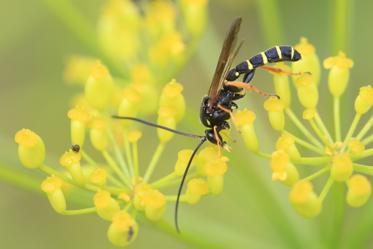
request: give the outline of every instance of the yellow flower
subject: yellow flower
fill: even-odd
[[[258,150],[259,145],[254,125],[254,120],[255,122],[256,117],[255,113],[246,109],[242,109],[244,110],[238,110],[234,115],[235,124],[242,134],[246,147],[251,151],[255,151],[254,152]]]
[[[332,165],[331,170],[331,175],[335,181],[347,181],[348,179],[351,175],[353,171],[353,168],[351,159],[349,155],[347,154],[338,154],[333,157]]]
[[[360,88],[360,92],[355,101],[355,111],[359,114],[364,114],[369,111],[373,104],[373,89],[371,85],[369,85]]]
[[[55,176],[50,176],[52,177],[48,177],[42,182],[41,187],[42,191],[46,193],[49,201],[54,210],[58,213],[63,213],[66,209],[66,202],[64,194],[61,188],[63,183],[62,180]]]
[[[104,186],[106,184],[107,180],[107,176],[108,174],[106,170],[102,168],[95,168],[90,174],[89,179],[92,184],[100,186]]]
[[[285,108],[284,104],[282,100],[275,97],[272,97],[267,99],[264,103],[264,107],[265,109],[268,113],[268,117],[272,128],[278,131],[282,131],[283,130],[285,126],[285,122],[284,109]]]
[[[37,134],[32,131],[28,129],[22,129],[16,133],[15,137],[15,141],[18,145],[18,156],[23,166],[30,168],[36,168],[40,167],[43,163],[45,159],[45,146],[43,141]]]
[[[194,178],[188,182],[185,198],[189,204],[195,204],[200,200],[201,196],[205,195],[209,192],[209,188],[208,183],[207,181],[201,178]]]
[[[353,207],[359,207],[365,204],[368,200],[371,194],[371,185],[367,178],[365,176],[361,175],[353,175],[348,181],[347,183],[348,187],[347,198],[346,196],[347,202],[348,204]]]
[[[120,207],[118,203],[115,199],[111,197],[110,193],[106,191],[100,191],[95,194],[94,199],[94,206],[95,204],[97,214],[103,219],[108,221],[112,220],[113,216],[120,211]]]
[[[130,244],[136,239],[138,232],[138,226],[135,220],[125,211],[121,211],[116,213],[113,217],[112,222],[107,233],[108,237],[108,238],[114,245],[119,246],[126,246]]]
[[[312,183],[308,181],[298,181],[292,188],[289,197],[291,203],[296,211],[303,216],[307,218],[310,218],[318,215],[321,211],[321,206],[322,208],[321,202],[318,198],[316,194],[314,193]]]
[[[91,119],[91,115],[87,108],[83,106],[77,106],[72,109],[69,110],[67,115],[71,122],[70,123],[71,144],[77,144],[81,146],[84,144],[85,136],[85,135],[87,124]]]

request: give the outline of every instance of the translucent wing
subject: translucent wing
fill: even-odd
[[[239,31],[242,18],[238,18],[234,20],[226,37],[221,51],[211,84],[209,90],[208,94],[209,98],[209,104],[210,108],[213,104],[215,104],[217,99],[218,93],[223,82],[225,74],[228,70],[227,66],[232,58],[233,58],[232,53],[237,41],[237,35]]]

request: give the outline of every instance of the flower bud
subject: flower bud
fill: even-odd
[[[360,115],[364,114],[369,111],[373,104],[373,89],[371,85],[369,85],[360,88],[360,92],[355,101],[355,109],[356,113],[360,114]]]
[[[108,146],[109,142],[107,130],[107,123],[102,119],[94,119],[91,124],[90,135],[90,139],[92,144],[95,149],[101,151],[105,150]]]
[[[71,150],[66,152],[60,157],[60,161],[59,161],[62,166],[68,170],[74,181],[75,181],[81,186],[85,185],[85,177],[82,169],[80,163],[81,158],[81,154]]]
[[[37,168],[42,165],[45,159],[45,146],[43,140],[37,134],[32,131],[28,129],[22,129],[16,133],[15,137],[15,141],[18,145],[18,156],[22,165],[28,168]]]
[[[271,167],[272,169],[272,179],[275,180],[279,181],[289,186],[292,186],[299,178],[299,174],[297,170],[294,165],[290,162],[290,159],[288,155],[285,151],[281,150],[278,150],[272,153]]]
[[[184,173],[187,165],[189,161],[192,154],[192,150],[186,149],[185,149],[178,152],[178,158],[174,168],[174,173],[178,176],[182,176]]]
[[[62,180],[55,176],[51,176],[49,177],[48,177],[42,182],[41,187],[42,191],[46,193],[49,201],[54,210],[58,213],[63,213],[66,209],[66,200],[63,192],[61,188],[63,183]]]
[[[254,125],[254,122],[256,118],[256,116],[254,112],[250,111],[245,108],[246,109],[240,110],[238,110],[235,114],[234,112],[234,117],[236,124],[237,127],[240,131],[244,140],[244,142],[246,146],[249,150],[254,152],[258,151],[259,146]]]
[[[90,113],[88,111],[85,107],[81,106],[77,106],[67,112],[68,117],[71,121],[71,132],[70,130],[71,138],[71,143],[73,144],[77,144],[81,146],[84,144],[85,136],[85,132],[87,124],[90,121],[91,117]]]
[[[117,246],[126,246],[133,242],[136,238],[138,233],[138,226],[135,220],[125,211],[120,211],[115,214],[112,219],[112,222],[108,230],[107,235],[110,242]]]
[[[338,154],[333,157],[332,162],[331,171],[331,175],[335,181],[342,182],[347,181],[348,179],[351,175],[353,171],[353,166],[352,161],[349,155],[347,154]]]
[[[312,75],[305,74],[301,76],[299,76],[296,80],[296,86],[297,90],[298,98],[301,104],[306,108],[311,109],[315,109],[317,105],[319,96],[317,87],[315,83],[314,76]]]
[[[321,211],[322,205],[321,201],[314,192],[312,183],[309,181],[303,180],[294,184],[290,192],[289,197],[291,203],[296,211],[301,215],[307,218],[311,218],[317,216]]]
[[[315,118],[316,112],[316,110],[312,108],[308,109],[304,110],[304,111],[302,116],[304,120],[308,120],[309,121]]]
[[[286,134],[282,134],[277,141],[276,145],[276,149],[285,151],[290,157],[292,159],[299,159],[301,156],[295,144],[294,138],[289,134],[285,133]]]
[[[360,154],[365,150],[365,146],[360,140],[356,139],[351,139],[348,143],[349,153],[350,151],[351,155],[356,156]]]
[[[163,108],[159,110],[159,113],[157,123],[159,125],[165,126],[169,128],[174,129],[176,128],[176,120],[172,112],[169,108]],[[157,131],[158,137],[161,143],[166,143],[171,140],[174,136],[174,133],[161,129],[157,129]]]
[[[298,61],[291,64],[294,73],[301,73],[310,72],[312,75],[314,79],[315,85],[319,85],[320,75],[320,71],[321,71],[319,58],[318,57],[316,53],[315,47],[311,44],[310,44],[306,38],[302,37],[300,41],[295,47],[296,50],[302,55],[302,59]],[[298,78],[298,75],[293,78]]]
[[[98,191],[93,198],[96,209],[97,214],[103,219],[108,221],[112,220],[113,216],[120,211],[120,207],[117,201],[111,197],[109,192],[105,191]]]
[[[267,99],[264,103],[264,107],[265,109],[268,113],[268,117],[272,128],[278,131],[282,131],[284,129],[285,125],[284,104],[281,99],[278,99],[274,97],[272,97]]]
[[[85,84],[91,72],[93,67],[97,62],[97,60],[93,58],[80,56],[72,56],[68,61],[64,71],[64,77],[67,82],[75,84]]]
[[[285,108],[289,107],[291,103],[291,94],[289,81],[289,77],[285,74],[277,73],[273,73],[273,78],[275,89],[276,94],[280,97],[283,103]],[[277,67],[287,72],[289,72],[292,70],[286,65],[281,63],[280,65],[276,66]]]
[[[147,11],[145,17],[145,23],[146,33],[150,35],[150,39],[155,40],[160,39],[158,38],[175,30],[176,22],[177,11],[174,3],[169,1],[152,1],[147,4]]]
[[[330,69],[329,75],[328,78],[328,83],[329,89],[331,93],[334,97],[338,97],[342,95],[344,92],[347,86],[349,78],[349,69],[353,66],[353,62],[351,59],[347,58],[345,54],[341,52],[340,51],[338,55],[334,57],[330,57],[324,60],[324,66],[326,69]]]
[[[157,190],[152,189],[145,192],[143,199],[145,207],[145,214],[147,218],[154,221],[157,220],[161,219],[164,213],[166,205],[166,199],[164,195],[160,192]]]
[[[209,190],[209,187],[207,181],[201,178],[193,178],[195,179],[191,179],[188,183],[186,192],[185,197],[186,201],[191,204],[195,204],[200,200],[201,196],[208,194]]]
[[[153,47],[150,48],[149,55],[151,64],[160,68],[167,66],[167,63],[170,63],[170,61],[179,61],[182,57],[185,50],[185,44],[180,33],[175,31],[163,35],[158,41],[155,42]]]
[[[347,195],[346,199],[348,204],[353,207],[359,207],[365,204],[368,200],[371,194],[371,185],[369,181],[365,176],[361,175],[355,175],[351,176],[347,183],[348,189]]]
[[[181,3],[181,8],[183,15],[184,21],[187,29],[191,34],[191,35],[195,37],[200,35],[204,29],[206,25],[207,13],[207,0],[189,1],[191,0],[182,0]]]
[[[206,165],[213,161],[217,160],[221,157],[219,153],[219,149],[217,146],[213,145],[209,145],[201,150],[199,154],[196,156],[194,161],[197,169],[198,173],[202,175],[206,175],[205,168]]]
[[[106,170],[102,168],[96,168],[90,173],[89,177],[89,181],[93,184],[99,186],[104,186],[106,184],[107,180],[107,174],[108,174]]]
[[[133,203],[135,208],[140,211],[146,210],[145,209],[145,203],[144,198],[148,191],[152,190],[151,186],[147,184],[143,183],[140,183],[135,186],[134,193]]]
[[[180,121],[184,115],[185,111],[185,102],[184,98],[182,94],[183,88],[183,86],[174,79],[163,87],[162,93],[160,97],[160,109],[167,109],[174,118],[175,118],[176,122]]]
[[[111,105],[115,87],[112,79],[107,69],[104,65],[99,62],[98,61],[92,69],[91,75],[90,75],[85,86],[85,96],[89,104],[93,107],[100,110],[107,108]]]

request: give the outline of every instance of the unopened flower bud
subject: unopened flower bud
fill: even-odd
[[[89,181],[93,184],[99,186],[104,186],[106,184],[107,180],[107,174],[108,174],[106,170],[102,168],[96,168],[90,173],[89,177]]]
[[[201,196],[206,195],[209,191],[209,187],[207,181],[201,178],[193,178],[195,179],[191,179],[188,183],[186,192],[185,197],[186,201],[191,204],[195,204],[200,200]]]
[[[182,176],[184,173],[187,165],[189,161],[192,154],[192,150],[186,149],[185,149],[178,152],[178,158],[174,168],[174,171],[177,176]]]
[[[41,187],[42,191],[46,193],[49,201],[54,210],[58,213],[63,213],[66,209],[66,200],[63,192],[61,188],[63,183],[62,180],[55,176],[51,176],[47,178],[42,182]]]
[[[301,156],[295,144],[295,141],[293,137],[289,134],[285,133],[286,134],[282,134],[277,141],[276,145],[276,149],[279,150],[283,150],[289,155],[291,159],[299,159]]]
[[[347,195],[346,199],[348,204],[353,207],[359,207],[365,204],[368,200],[371,194],[371,184],[367,178],[365,176],[361,175],[355,175],[351,176],[347,183],[348,189]]]
[[[163,215],[165,210],[166,204],[166,199],[164,195],[160,192],[156,190],[151,189],[151,190],[146,191],[143,197],[143,199],[145,207],[145,214],[148,219],[155,221],[155,220],[159,220]]]
[[[70,130],[71,138],[71,143],[73,144],[77,144],[81,146],[84,144],[86,127],[87,127],[87,123],[91,120],[91,116],[89,112],[85,107],[81,106],[77,106],[72,109],[70,109],[67,115],[71,122],[71,132]]]
[[[264,103],[264,107],[265,109],[268,113],[268,117],[272,128],[278,131],[282,131],[284,129],[285,125],[284,104],[281,99],[275,98],[276,97],[272,97],[267,99]]]
[[[301,104],[306,108],[311,109],[315,109],[317,105],[319,97],[319,95],[317,87],[313,75],[303,74],[305,75],[299,76],[296,80],[296,86],[297,90],[298,98]]]
[[[15,137],[15,141],[18,145],[18,156],[23,166],[30,168],[37,168],[42,165],[45,159],[45,146],[43,141],[37,134],[32,131],[28,129],[22,129],[16,133]]]
[[[272,179],[275,180],[279,181],[285,184],[290,186],[294,184],[299,178],[299,174],[297,170],[294,165],[290,162],[290,159],[288,155],[285,151],[281,150],[278,150],[272,153],[271,167],[272,169]]]
[[[83,186],[85,183],[85,177],[82,169],[80,163],[81,158],[81,154],[71,150],[66,152],[60,157],[60,163],[63,167],[67,169],[72,177],[79,185]]]
[[[320,214],[322,206],[322,204],[320,200],[314,192],[312,183],[308,181],[300,181],[294,184],[290,192],[289,197],[291,203],[296,211],[301,215],[307,218],[311,218],[316,216]]]
[[[116,213],[120,211],[120,207],[117,201],[111,197],[110,193],[106,191],[100,191],[95,194],[94,199],[94,204],[96,208],[97,213],[102,219],[110,221]]]
[[[234,115],[234,117],[237,127],[240,131],[244,140],[244,142],[246,146],[249,150],[254,152],[258,151],[259,146],[254,124],[256,117],[255,113],[246,109],[245,109],[237,111]]]
[[[332,162],[331,171],[331,175],[335,181],[343,182],[348,180],[348,179],[351,175],[353,171],[353,167],[351,157],[347,154],[338,154],[333,157]]]
[[[107,233],[109,241],[112,243],[117,246],[126,246],[133,242],[136,238],[138,233],[138,225],[134,219],[125,211],[120,211],[115,214],[112,219],[112,223],[109,228]]]
[[[373,104],[373,89],[371,85],[369,85],[360,88],[360,92],[355,101],[355,109],[356,113],[360,114],[360,115],[364,114],[369,111]]]
[[[108,147],[109,141],[106,121],[102,119],[94,119],[91,124],[90,135],[90,139],[92,144],[94,148],[100,151],[104,150]]]

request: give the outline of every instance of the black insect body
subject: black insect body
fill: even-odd
[[[290,75],[294,73],[284,71],[279,68],[267,66],[265,65],[269,63],[284,61],[297,61],[301,59],[300,53],[290,46],[276,46],[258,54],[245,61],[240,63],[236,66],[231,68],[232,62],[241,47],[242,42],[236,47],[237,37],[241,22],[241,18],[237,18],[232,24],[224,42],[215,71],[209,90],[208,95],[203,98],[200,110],[200,119],[203,125],[207,128],[204,136],[196,135],[176,130],[133,117],[126,117],[114,115],[113,118],[131,120],[162,129],[182,135],[200,139],[200,142],[194,150],[188,162],[179,186],[175,208],[175,226],[179,232],[178,221],[178,214],[179,200],[188,171],[195,155],[204,142],[208,141],[224,148],[226,144],[219,132],[225,129],[231,129],[228,121],[231,117],[233,111],[238,108],[235,101],[245,97],[245,90],[253,91],[264,96],[279,96],[267,93],[259,89],[250,83],[255,73],[255,69],[262,69],[273,72],[284,73]],[[242,82],[236,80],[242,77]]]

